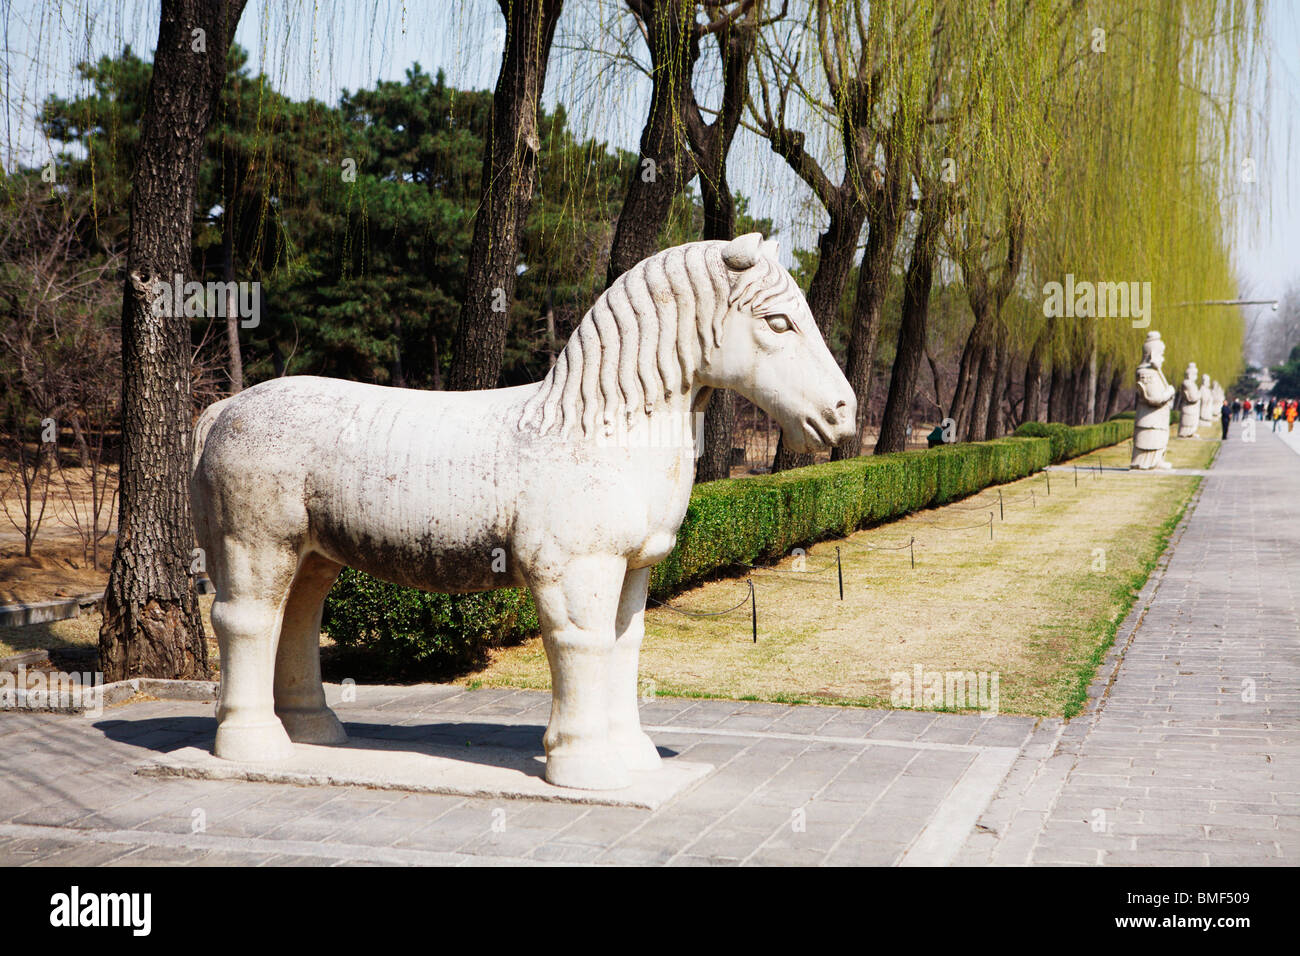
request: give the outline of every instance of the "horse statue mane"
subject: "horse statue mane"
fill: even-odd
[[[720,343],[724,319],[733,307],[746,308],[760,316],[767,302],[790,295],[795,286],[788,272],[777,263],[774,242],[763,242],[757,233],[730,242],[717,240],[695,242],[668,249],[637,263],[603,292],[575,329],[535,396],[525,404],[517,426],[522,430],[567,435],[578,426],[585,437],[595,437],[599,429],[608,435],[620,416],[629,427],[639,410],[649,417],[670,402],[675,392],[689,392],[697,373]]]

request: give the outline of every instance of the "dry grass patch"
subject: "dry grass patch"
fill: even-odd
[[[1171,436],[1165,458],[1175,469],[1207,469],[1212,462],[1220,445],[1220,429],[1218,425],[1201,427],[1197,437],[1188,439],[1178,438],[1176,425],[1171,428]],[[1080,466],[1100,464],[1104,467],[1128,468],[1131,462],[1131,439],[1116,445],[1101,449],[1075,460]]]
[[[758,644],[751,643],[749,607],[719,618],[688,618],[661,607],[649,610],[641,670],[643,689],[659,694],[756,700],[890,706],[892,675],[952,671],[998,673],[1001,713],[1068,716],[1077,711],[1096,665],[1200,479],[1173,475],[1118,475],[1104,472],[1074,485],[1069,477],[1054,474],[1050,497],[1042,474],[1001,487],[1006,520],[999,519],[997,487],[957,503],[810,548],[802,575],[761,569],[753,573],[758,603]],[[540,638],[495,652],[489,666],[466,681],[471,685],[549,688],[549,676]],[[730,607],[747,594],[743,577],[710,582],[672,599],[672,606],[699,613]],[[1174,454],[1203,466],[1217,445],[1187,441]],[[842,551],[846,599],[839,601],[834,564],[837,545]],[[906,544],[914,537],[917,567],[911,570]],[[993,512],[993,541],[988,532],[988,513]],[[794,558],[777,566],[792,572]],[[1126,457],[1126,444],[1109,451]]]

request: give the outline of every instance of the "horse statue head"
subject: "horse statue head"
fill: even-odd
[[[754,232],[731,241],[701,241],[674,247],[643,260],[618,278],[585,315],[534,397],[525,406],[518,425],[521,429],[593,436],[674,407],[694,411],[709,389],[731,389],[759,406],[779,423],[786,445],[798,453],[824,447],[851,437],[856,427],[856,401],[853,391],[827,347],[801,290],[777,258],[777,245]]]

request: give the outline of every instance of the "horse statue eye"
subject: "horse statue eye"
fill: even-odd
[[[789,331],[793,329],[793,324],[787,316],[779,314],[773,314],[765,317],[770,328],[774,331],[780,333]]]

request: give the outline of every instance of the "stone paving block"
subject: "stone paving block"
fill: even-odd
[[[682,854],[713,859],[724,859],[738,862],[745,859],[758,849],[771,834],[771,828],[755,828],[730,825],[724,821],[701,835],[682,849]]]
[[[854,838],[850,837],[828,854],[823,862],[832,866],[871,866],[875,867],[896,865],[903,852],[896,843]]]
[[[133,853],[137,848],[118,844],[94,843],[90,844],[72,844],[28,865],[34,865],[60,867],[93,867],[105,865]],[[0,848],[0,862],[4,859],[3,848]]]
[[[551,842],[535,847],[529,855],[534,859],[546,862],[582,864],[592,863],[603,851],[604,847],[587,844]]]
[[[748,866],[816,866],[823,862],[826,856],[824,852],[810,848],[765,846],[748,859],[742,865]]]

